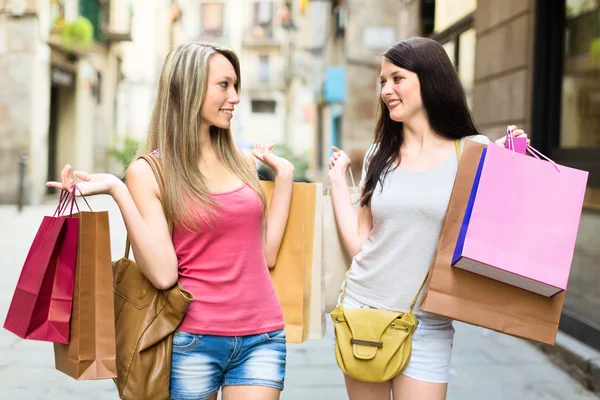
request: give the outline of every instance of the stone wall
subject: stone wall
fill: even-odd
[[[475,17],[475,25],[477,36],[473,106],[474,116],[481,130],[493,139],[505,133],[507,124],[515,124],[529,131],[531,126],[531,108],[534,36],[534,0],[507,0],[503,1],[487,0],[479,0]]]
[[[38,20],[34,17],[13,18],[6,14],[0,14],[0,79],[0,203],[16,203],[19,178],[19,159],[21,154],[29,155],[29,166],[27,171],[28,183],[28,202],[39,198],[41,190],[32,186],[32,176],[38,176],[41,172],[38,166],[45,165],[46,161],[32,156],[32,151],[43,146],[43,138],[37,138],[36,142],[32,141],[32,135],[42,122],[36,112],[39,107],[39,96],[43,97],[46,89],[38,87],[40,79],[38,75],[40,63],[45,63],[47,67],[49,61],[39,56],[45,54],[38,41]]]
[[[348,20],[344,43],[345,64],[347,68],[347,100],[344,106],[344,114],[342,126],[342,144],[345,150],[354,157],[353,161],[360,161],[369,145],[372,143],[377,115],[379,70],[381,56],[386,49],[397,42],[399,33],[399,18],[402,5],[401,2],[382,0],[347,0]]]

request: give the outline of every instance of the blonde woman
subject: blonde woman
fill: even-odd
[[[254,159],[250,152],[236,148],[229,130],[235,107],[239,102],[240,70],[238,57],[228,48],[204,43],[188,43],[174,48],[167,57],[161,73],[157,98],[150,126],[147,149],[161,159],[165,180],[165,193],[161,193],[150,166],[142,158],[132,163],[126,174],[126,185],[113,175],[74,172],[81,181],[78,185],[84,195],[107,194],[112,196],[121,210],[140,269],[157,288],[167,289],[179,281],[195,298],[178,330],[174,335],[170,395],[174,399],[215,399],[221,387],[223,399],[278,399],[283,386],[286,358],[286,341],[282,311],[267,269],[274,266],[288,218],[292,190],[293,170],[291,163],[271,153],[272,145],[258,146],[253,155],[274,170],[276,178],[269,212],[267,216],[265,194],[258,181]],[[71,168],[68,164],[62,171],[62,183],[48,182],[49,187],[72,188]],[[173,221],[172,232],[167,221]]]

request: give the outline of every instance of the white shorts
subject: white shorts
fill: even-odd
[[[452,321],[415,308],[414,313],[419,321],[417,328],[412,337],[412,349],[411,358],[407,367],[403,372],[403,375],[422,381],[434,383],[448,383],[450,378],[450,366],[452,351],[454,332]],[[344,300],[344,306],[350,308],[373,308],[361,303],[346,293]]]

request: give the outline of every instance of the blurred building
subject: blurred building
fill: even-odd
[[[240,57],[242,75],[241,79],[242,87],[239,104],[232,120],[232,132],[237,143],[248,148],[256,143],[274,143],[287,146],[299,152],[307,150],[312,146],[312,138],[302,133],[302,128],[306,134],[306,127],[296,121],[298,105],[306,103],[305,94],[295,77],[294,42],[299,31],[295,21],[299,16],[301,0],[179,0],[178,4],[181,10],[181,17],[174,29],[174,42],[179,43],[192,40],[207,40],[228,44]],[[313,100],[309,97],[308,103],[312,104]]]
[[[175,28],[181,15],[180,9],[170,0],[131,0],[130,5],[135,12],[132,19],[131,34],[132,40],[120,44],[121,65],[117,91],[116,103],[115,142],[116,146],[123,146],[127,137],[133,139],[143,146],[146,140],[153,107],[157,94],[158,84],[163,62],[173,45]],[[117,165],[110,169],[116,173],[121,166]]]
[[[317,104],[317,123],[315,167],[315,175],[325,176],[332,146],[340,147],[350,155],[354,175],[359,178],[365,151],[372,142],[377,109],[380,55],[390,46],[394,44],[400,35],[398,22],[403,10],[400,2],[383,0],[335,0],[331,1],[313,1],[309,3],[309,8],[318,3],[327,9],[326,45],[321,49],[324,64],[320,75],[316,75],[319,79],[319,100]],[[412,26],[412,21],[408,20],[402,28],[416,35],[418,31]]]
[[[110,145],[110,133],[114,130],[115,112],[115,94],[120,68],[119,42],[130,39],[130,10],[127,2],[88,0],[57,0],[45,1],[23,0],[8,0],[0,3],[0,66],[2,78],[0,88],[0,203],[16,203],[19,172],[19,158],[23,154],[28,157],[27,175],[27,202],[33,204],[40,203],[47,191],[43,183],[49,179],[56,180],[63,165],[68,162],[82,170],[105,170],[108,162],[107,150]],[[90,22],[93,28],[93,37],[88,44],[80,41],[92,32],[88,29]],[[80,16],[85,17],[87,21],[81,22]]]

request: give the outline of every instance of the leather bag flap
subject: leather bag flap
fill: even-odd
[[[149,305],[153,297],[150,292],[156,293],[151,283],[141,272],[133,260],[123,258],[113,262],[113,292],[139,309],[143,309]]]
[[[381,339],[384,332],[394,320],[401,318],[403,314],[397,312],[364,308],[344,308],[343,313],[352,335],[352,345],[354,357],[363,360],[369,360],[374,358],[377,352],[377,349],[383,347]]]

